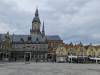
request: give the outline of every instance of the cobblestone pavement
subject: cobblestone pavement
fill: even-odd
[[[100,64],[75,64],[61,63],[33,63],[27,64],[23,63],[19,62],[21,63],[0,63],[0,75],[100,75]]]

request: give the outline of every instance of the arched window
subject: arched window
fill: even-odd
[[[37,37],[36,39],[37,43],[39,40]]]

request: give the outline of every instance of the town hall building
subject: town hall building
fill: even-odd
[[[16,34],[10,35],[8,31],[6,34],[0,34],[0,61],[3,61],[1,60],[6,61],[36,61],[34,62],[43,61],[47,61],[48,57],[48,53],[49,47],[50,42],[49,43],[48,45],[48,41],[57,41],[59,42],[59,41],[63,42],[62,41],[58,35],[54,35],[52,36],[48,35],[47,37],[45,34],[45,32],[44,21],[42,27],[42,31],[40,30],[41,24],[41,20],[40,22],[39,16],[38,9],[36,9],[35,16],[33,19],[32,24],[32,28],[30,30],[30,34],[28,35],[18,35]]]

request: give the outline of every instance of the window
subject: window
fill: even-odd
[[[39,41],[38,37],[37,39],[36,37],[36,41]]]
[[[24,39],[22,38],[19,39],[21,40],[19,41],[24,42]]]
[[[28,41],[31,41],[32,39],[30,35],[28,38]]]

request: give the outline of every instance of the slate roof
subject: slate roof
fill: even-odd
[[[31,35],[17,35],[13,34],[15,35],[10,35],[10,38],[13,39],[13,42],[20,42],[20,41],[22,37],[24,41],[27,41],[29,36]],[[62,39],[57,35],[47,35],[46,38],[47,36],[47,40],[56,40],[54,41],[58,40],[57,41]],[[42,37],[42,36],[39,35],[37,36],[32,36],[32,42],[35,42],[37,38],[38,37],[38,39],[41,43],[42,42],[44,41]],[[0,41],[3,41],[5,37],[5,34],[0,34]]]
[[[50,35],[46,36],[47,38],[47,40],[58,40],[56,41],[61,40],[60,36],[56,35],[55,35]]]

